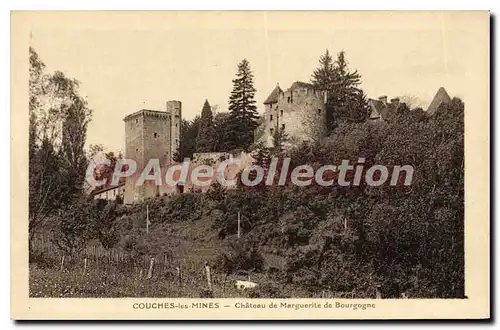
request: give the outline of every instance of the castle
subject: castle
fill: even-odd
[[[126,142],[125,153],[126,158],[135,160],[137,164],[137,174],[142,171],[150,159],[159,159],[160,165],[167,165],[173,163],[173,157],[180,144],[182,109],[182,105],[180,101],[171,100],[166,102],[166,111],[150,110],[144,109],[128,115],[124,118],[125,126],[125,138]],[[158,195],[160,187],[153,184],[147,184],[139,186],[135,186],[137,175],[127,177],[124,192],[124,203],[129,204],[151,197]]]
[[[326,109],[327,95],[325,91],[316,90],[312,84],[296,81],[284,92],[278,84],[264,102],[265,110],[259,126],[255,132],[255,142],[260,143],[265,147],[273,147],[276,133],[281,129],[289,138],[287,143],[291,145],[305,141],[312,141],[326,133],[327,119]],[[370,114],[368,118],[369,122],[391,121],[401,104],[399,97],[392,98],[389,103],[387,96],[382,96],[377,99],[368,99],[368,104],[370,108]],[[437,92],[427,110],[427,115],[433,115],[438,107],[443,103],[449,102],[451,98],[442,86]]]
[[[261,122],[255,133],[255,141],[261,143],[266,147],[273,147],[276,133],[283,131],[287,136],[289,145],[305,141],[311,141],[326,134],[327,117],[326,110],[327,96],[326,92],[315,90],[312,84],[296,81],[284,92],[278,84],[264,102],[265,110],[261,118]],[[163,177],[168,166],[174,163],[173,157],[180,145],[181,133],[182,105],[180,101],[166,101],[166,111],[150,110],[144,109],[128,115],[124,118],[125,126],[125,158],[135,160],[137,166],[135,172],[140,174],[150,159],[158,159],[161,167]],[[183,189],[200,189],[188,181],[182,183],[182,187],[165,185],[158,186],[152,181],[147,181],[141,185],[136,185],[139,174],[126,177],[125,183],[120,182],[118,186],[104,187],[95,192],[94,198],[112,199],[123,198],[124,204],[131,204],[142,201],[147,198],[179,192],[179,188]],[[394,98],[387,102],[387,96],[382,96],[377,100],[371,99],[367,100],[371,110],[369,122],[390,121],[396,113],[400,103],[399,98]],[[199,163],[218,163],[233,156],[227,153],[194,153],[192,167]],[[441,86],[427,110],[428,115],[433,115],[440,105],[452,100],[445,89]],[[236,156],[242,163],[243,167],[253,161],[244,152]]]
[[[266,147],[272,147],[274,144],[274,137],[278,130],[282,130],[288,136],[288,143],[293,143],[301,141],[311,141],[325,133],[327,121],[325,106],[327,101],[327,96],[326,92],[315,90],[312,84],[296,81],[284,92],[278,84],[264,102],[265,108],[261,123],[255,133],[255,141],[261,143]]]

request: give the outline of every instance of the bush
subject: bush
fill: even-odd
[[[215,266],[219,271],[222,271],[226,274],[230,274],[237,271],[242,270],[259,272],[263,270],[264,266],[264,259],[262,255],[258,250],[256,245],[246,242],[241,243],[239,242],[234,243],[230,242],[225,250],[216,257]]]

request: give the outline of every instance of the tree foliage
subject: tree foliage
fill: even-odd
[[[201,113],[201,118],[200,120],[198,134],[196,140],[196,152],[211,152],[215,150],[217,141],[215,140],[217,139],[216,132],[214,126],[212,110],[208,100],[205,100]]]
[[[44,72],[45,66],[34,49],[30,47],[30,76],[29,87],[30,95],[29,109],[30,113],[29,134],[29,176],[30,186],[29,205],[29,221],[30,240],[38,228],[51,216],[55,216],[62,205],[70,204],[82,196],[84,179],[87,162],[87,156],[84,149],[86,138],[86,131],[91,118],[91,113],[84,98],[79,95],[79,82],[69,78],[59,71],[49,75]]]
[[[288,184],[282,187],[261,185],[259,189],[241,188],[234,192],[228,191],[219,207],[222,212],[213,225],[228,235],[235,234],[237,211],[241,212],[245,238],[286,257],[285,281],[315,292],[324,290],[361,297],[375,297],[375,288],[379,287],[385,297],[400,297],[403,292],[412,297],[464,297],[464,205],[463,104],[458,98],[440,107],[434,116],[430,117],[421,111],[401,107],[390,123],[342,122],[334,130],[331,136],[316,144],[299,146],[289,151],[292,161],[291,168],[297,165],[308,164],[315,168],[325,164],[339,164],[344,158],[356,163],[359,157],[364,158],[365,170],[375,164],[382,164],[390,168],[394,165],[412,165],[415,169],[411,186],[404,186],[402,176],[397,186],[384,185],[379,187],[368,186],[362,181],[359,186],[342,187],[337,184],[327,187],[316,185],[301,187]],[[347,180],[352,182],[354,171],[347,171]],[[267,158],[263,152],[258,162]]]
[[[230,118],[229,118],[224,138],[223,149],[227,151],[238,148],[247,149],[253,142],[253,137],[254,131],[258,125],[258,116],[256,104],[254,97],[256,91],[253,84],[253,74],[248,60],[244,59],[238,65],[238,69],[235,80],[233,78],[233,88],[230,96],[229,105]]]
[[[335,61],[327,49],[325,54],[320,56],[318,68],[315,69],[312,75],[311,82],[317,89],[326,91],[328,96],[326,105],[327,115],[327,128],[329,132],[342,121],[358,122],[362,122],[366,120],[369,114],[369,109],[365,94],[359,87],[361,83],[361,75],[357,70],[351,71],[348,67],[348,63],[344,51],[340,51]]]
[[[196,152],[196,142],[198,135],[200,124],[201,116],[196,116],[193,120],[189,121],[183,119],[181,123],[181,133],[180,146],[178,150],[174,154],[174,161],[178,162],[182,162],[186,158],[192,158],[194,153]]]

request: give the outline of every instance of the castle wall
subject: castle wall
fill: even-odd
[[[125,117],[125,138],[126,142],[125,151],[125,159],[132,159],[137,162],[138,166],[143,167],[144,151],[143,129],[144,125],[144,117],[142,113],[139,113],[134,116]],[[135,184],[135,178],[127,178],[126,181],[124,195],[124,203],[132,203],[143,195],[142,189],[136,189]]]
[[[277,103],[271,104],[266,104],[264,115],[264,120],[259,129],[262,133],[258,140],[268,147],[273,147],[273,134],[278,130],[283,128],[289,139],[290,144],[300,143],[302,141],[311,141],[323,135],[326,131],[326,113],[323,93],[309,88],[291,88],[280,95]]]
[[[148,110],[142,110],[125,118],[126,140],[126,146],[125,157],[136,161],[137,166],[135,174],[126,178],[124,198],[124,202],[128,204],[140,201],[146,198],[153,197],[159,194],[159,187],[155,185],[153,181],[146,181],[144,185],[136,186],[136,181],[150,159],[159,159],[160,166],[166,165],[171,163],[171,138],[172,134],[171,125],[171,115],[167,112]]]
[[[171,155],[170,144],[171,146],[171,120],[169,114],[163,113],[157,114],[155,113],[146,115],[144,119],[144,128],[143,132],[144,148],[144,159],[146,164],[151,159],[159,159],[161,164],[165,164],[170,163]]]

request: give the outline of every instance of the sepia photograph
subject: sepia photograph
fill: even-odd
[[[13,205],[19,202],[12,231],[13,272],[23,273],[23,299],[52,306],[77,302],[99,305],[97,298],[131,298],[121,313],[156,311],[221,309],[260,312],[274,308],[299,313],[325,309],[358,313],[358,318],[382,313],[376,305],[385,301],[449,301],[465,306],[475,298],[483,316],[489,312],[489,223],[488,166],[489,148],[489,12],[220,12],[13,12],[13,32],[24,36],[13,50],[14,85],[20,96],[13,106],[13,139],[13,175],[23,179],[12,195]],[[474,175],[479,183],[466,183]],[[469,208],[469,201],[482,200]]]

